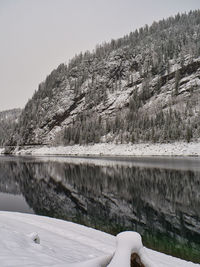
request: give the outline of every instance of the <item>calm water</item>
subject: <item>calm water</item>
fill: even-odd
[[[29,157],[10,157],[0,156],[0,210],[5,210],[41,214],[73,221],[115,234],[124,230],[135,230],[142,234],[144,244],[151,248],[194,261],[200,262],[200,158],[194,158],[95,158],[41,157],[37,158]]]

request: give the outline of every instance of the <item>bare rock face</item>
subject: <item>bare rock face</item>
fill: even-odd
[[[199,131],[200,107],[199,103],[200,95],[200,33],[199,10],[158,22],[135,31],[124,37],[98,47],[93,53],[87,52],[73,58],[68,65],[62,64],[47,77],[45,81],[40,84],[32,99],[28,102],[19,119],[17,127],[10,136],[6,144],[13,145],[73,144],[77,143],[82,144],[102,142],[118,142],[122,143],[146,141],[163,142],[178,140],[184,140],[199,139]]]

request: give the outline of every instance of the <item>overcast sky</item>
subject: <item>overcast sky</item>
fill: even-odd
[[[120,37],[146,24],[150,24],[154,21],[183,12],[200,8],[200,0],[110,0],[0,0],[0,111],[3,110],[19,107],[23,108],[28,99],[32,97],[34,91],[38,89],[38,84],[45,79],[48,74],[61,63],[66,62],[76,54],[82,51],[94,49],[96,45],[109,40]]]

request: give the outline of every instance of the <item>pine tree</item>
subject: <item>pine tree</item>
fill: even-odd
[[[180,71],[178,69],[175,74],[175,90],[174,94],[177,96],[179,93],[179,85],[181,77],[180,75]]]

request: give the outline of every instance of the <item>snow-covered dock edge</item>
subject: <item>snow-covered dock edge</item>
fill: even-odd
[[[73,267],[130,267],[130,260],[132,253],[136,253],[145,267],[200,267],[200,264],[197,264],[183,260],[161,253],[148,249],[142,245],[141,236],[135,232],[123,232],[115,236],[84,226],[70,222],[43,216],[10,212],[0,211],[0,234],[1,238],[0,247],[0,257],[1,267],[14,266],[18,266],[23,267],[28,266],[51,267],[65,267],[63,266]]]

